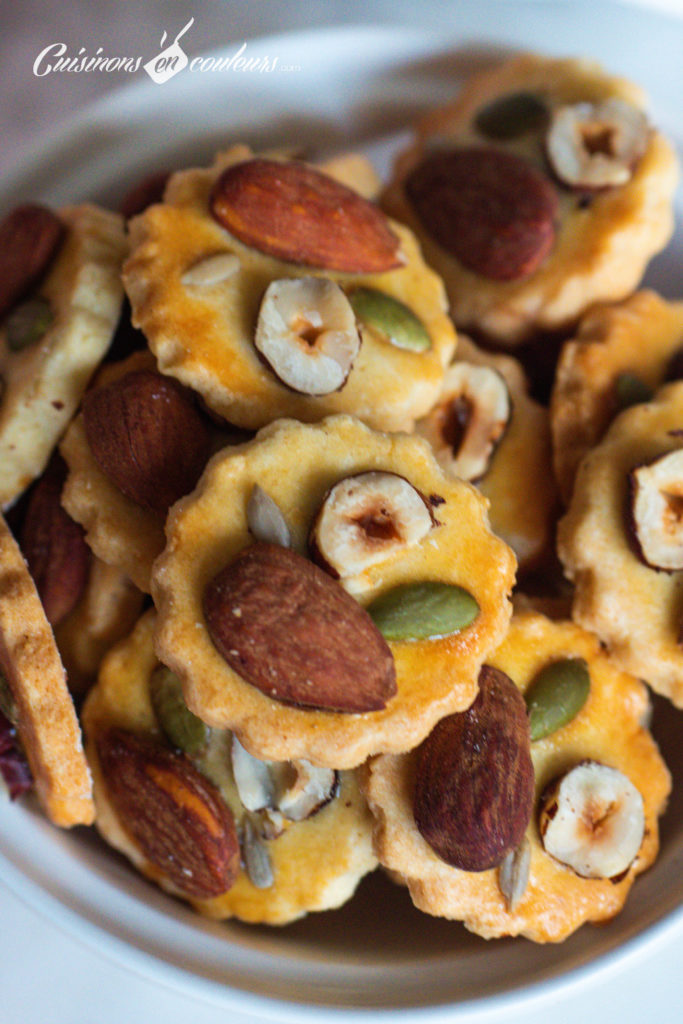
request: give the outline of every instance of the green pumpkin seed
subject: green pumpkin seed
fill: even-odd
[[[431,347],[431,338],[423,323],[409,307],[393,297],[379,290],[367,287],[360,287],[353,290],[349,296],[349,300],[356,316],[361,322],[376,331],[391,343],[400,348],[417,352],[425,351]]]
[[[529,712],[531,740],[535,741],[546,737],[569,723],[578,713],[584,705],[590,691],[590,678],[587,663],[583,658],[567,658],[552,663],[544,667],[536,676],[525,693],[525,698]]]
[[[498,98],[481,109],[475,117],[474,124],[478,131],[489,138],[498,139],[512,139],[529,132],[544,130],[549,122],[549,112],[544,102],[536,95],[529,92],[521,91]]]
[[[36,297],[28,300],[15,307],[8,316],[5,323],[6,336],[9,349],[13,352],[18,352],[37,343],[47,331],[51,325],[54,318],[49,302],[44,297]]]
[[[401,641],[425,639],[452,634],[469,626],[476,618],[479,612],[478,603],[470,593],[459,586],[436,581],[421,582],[399,585],[381,595],[367,607],[367,611],[386,640]]]
[[[615,382],[615,389],[617,401],[620,409],[625,409],[634,405],[650,401],[653,397],[653,390],[639,377],[629,372],[625,372],[618,375]]]
[[[177,676],[165,666],[159,665],[151,675],[149,683],[151,701],[159,725],[171,744],[189,755],[195,755],[202,751],[208,741],[208,726],[188,709],[183,697],[181,683]]]

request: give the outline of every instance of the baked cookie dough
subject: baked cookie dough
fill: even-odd
[[[620,911],[636,876],[649,867],[658,853],[658,816],[664,811],[671,780],[654,742],[642,723],[647,718],[648,700],[646,686],[617,669],[601,649],[598,639],[569,621],[553,622],[536,612],[514,615],[507,638],[486,663],[505,673],[524,694],[544,670],[564,662],[587,673],[589,681],[586,700],[573,717],[548,734],[530,743],[535,780],[534,810],[526,832],[525,852],[528,874],[518,865],[518,876],[511,887],[497,866],[481,871],[462,870],[441,860],[419,832],[412,812],[420,749],[403,756],[383,755],[371,760],[364,772],[364,788],[375,818],[375,845],[380,861],[397,880],[406,884],[417,907],[433,915],[463,921],[466,928],[486,938],[520,934],[537,942],[560,942],[586,921],[605,921]],[[616,782],[620,796],[641,807],[626,826],[632,859],[625,867],[611,859],[626,839],[617,840],[618,830],[613,818],[592,834],[571,822],[565,827],[579,836],[576,849],[583,847],[584,863],[576,861],[577,870],[545,849],[551,842],[540,812],[550,784],[587,763],[609,784]],[[579,788],[575,808],[581,807],[588,823],[591,813],[586,790]],[[600,872],[612,872],[615,863],[618,877],[600,877]]]
[[[149,593],[151,565],[164,546],[164,525],[170,499],[193,488],[212,450],[226,442],[228,436],[195,407],[193,395],[157,373],[154,357],[146,349],[102,368],[83,402],[91,401],[93,392],[123,386],[132,381],[133,385],[101,407],[96,438],[99,442],[97,454],[92,447],[86,408],[72,421],[59,447],[69,469],[62,495],[62,504],[72,518],[84,527],[87,542],[97,557],[126,574],[140,590]],[[178,478],[186,485],[176,487],[175,469],[177,465],[184,467]],[[175,423],[175,402],[180,402],[181,423]],[[143,385],[138,389],[136,379]]]
[[[283,419],[261,430],[253,441],[215,455],[194,494],[176,504],[167,521],[167,547],[153,567],[152,592],[158,612],[157,653],[181,679],[189,708],[212,726],[232,729],[244,745],[257,756],[280,760],[303,757],[336,768],[356,767],[372,752],[405,750],[418,743],[442,714],[468,706],[476,693],[479,665],[505,634],[516,561],[510,549],[490,532],[483,499],[471,485],[445,477],[423,438],[377,433],[351,416],[335,416],[311,426]],[[377,648],[367,654],[367,618],[356,604],[377,609],[397,598],[403,606],[390,613],[401,624],[400,639],[388,641],[398,691],[381,705],[358,713],[320,708],[300,697],[290,703],[279,698],[293,652],[261,652],[255,663],[272,672],[275,699],[244,677],[246,665],[228,645],[225,657],[214,643],[207,618],[208,594],[220,599],[216,583],[225,566],[242,566],[242,556],[255,554],[247,510],[256,485],[273,501],[283,516],[294,559],[310,551],[329,571],[320,573],[344,617],[354,612],[365,637],[343,638],[336,611],[325,625],[315,620],[300,672],[301,687],[319,661],[340,645],[343,651],[328,673],[333,684],[349,670],[351,656],[368,656],[342,697],[360,697],[366,680],[381,663]],[[308,600],[307,579],[316,568],[306,559],[288,584],[274,595],[268,585],[276,567],[270,560],[243,599],[260,602],[248,616],[237,598],[220,620],[219,628],[245,627],[244,659],[269,639],[283,646],[291,628],[300,642],[301,620],[318,601]],[[471,611],[461,627],[433,618],[442,596],[450,605],[463,599]],[[427,613],[421,638],[407,639]],[[285,626],[291,607],[300,609]],[[341,607],[348,593],[357,600]]]
[[[130,223],[131,251],[122,275],[132,308],[133,323],[143,331],[163,373],[171,374],[200,393],[213,411],[239,427],[256,429],[281,416],[311,422],[333,413],[353,413],[377,429],[409,429],[417,416],[423,415],[436,399],[445,367],[456,346],[455,332],[447,315],[443,284],[423,261],[414,237],[405,227],[389,223],[381,211],[347,186],[350,179],[366,194],[375,178],[349,161],[329,164],[330,176],[297,161],[256,158],[246,146],[236,146],[217,157],[213,167],[176,173],[170,180],[163,200]],[[262,189],[259,176],[255,200],[259,218],[262,204],[279,201],[279,174],[294,175],[293,194],[283,205],[292,222],[282,228],[279,217],[267,217],[259,229],[275,238],[251,234],[247,245],[213,215],[223,176],[235,169],[269,178]],[[355,261],[366,258],[365,242],[348,235],[343,212],[351,205],[350,221],[368,221],[387,247],[381,271],[355,270]],[[337,270],[336,252],[317,255],[296,248],[294,237],[345,247],[342,265],[353,269]],[[336,211],[329,225],[318,214],[319,191],[333,190]],[[239,180],[239,203],[251,196],[251,184]],[[268,255],[273,247],[288,257]],[[368,313],[367,291],[374,306]]]
[[[236,917],[249,922],[283,924],[311,912],[337,907],[350,898],[362,876],[377,867],[371,841],[372,821],[354,772],[323,772],[324,782],[307,807],[294,807],[293,779],[300,782],[305,772],[314,773],[312,766],[296,765],[278,765],[271,768],[283,789],[274,784],[272,793],[259,795],[267,767],[238,748],[238,754],[231,753],[233,740],[229,731],[203,729],[199,722],[200,735],[186,755],[216,788],[232,811],[242,851],[242,866],[228,891],[198,900],[178,886],[135,840],[113,804],[98,755],[98,738],[113,727],[151,738],[164,747],[173,746],[164,731],[164,725],[177,729],[180,717],[188,712],[175,706],[173,719],[169,724],[168,709],[159,716],[158,703],[151,694],[155,672],[165,672],[155,657],[153,642],[154,610],[142,616],[129,638],[119,644],[104,660],[97,684],[89,694],[83,715],[89,757],[92,765],[97,812],[96,825],[106,841],[129,858],[138,869],[169,892],[188,899],[202,913],[214,918]],[[305,815],[297,821],[277,807],[283,806],[290,815]]]
[[[660,388],[652,402],[637,405],[622,412],[612,423],[601,442],[586,455],[579,467],[570,506],[558,527],[558,552],[566,574],[575,584],[572,617],[585,628],[593,631],[605,644],[616,664],[646,682],[678,706],[683,706],[683,648],[680,641],[683,612],[683,571],[669,567],[659,568],[662,557],[655,546],[675,542],[680,525],[681,476],[659,480],[656,475],[644,478],[641,472],[671,453],[680,452],[683,417],[683,382],[674,382]],[[645,508],[634,504],[635,479],[642,479],[641,494],[651,497]]]
[[[7,506],[42,472],[57,442],[75,412],[91,375],[109,346],[121,312],[123,292],[120,276],[122,262],[127,248],[121,216],[88,204],[61,209],[58,215],[64,226],[64,237],[45,277],[41,280],[27,300],[14,306],[0,324],[0,376],[3,385],[0,400],[0,460],[3,470],[0,486],[0,505]]]
[[[69,689],[74,697],[82,697],[95,680],[103,657],[119,640],[128,635],[141,613],[145,596],[121,570],[102,561],[93,555],[91,559],[87,585],[80,600],[74,608],[54,629],[57,646],[66,671]]]
[[[548,411],[529,396],[524,372],[515,358],[484,352],[468,338],[460,334],[456,359],[446,371],[441,395],[431,412],[416,424],[416,431],[430,442],[438,460],[446,472],[473,482],[489,501],[489,516],[492,528],[515,552],[521,572],[531,569],[547,554],[554,540],[554,528],[557,500],[552,466]]]
[[[621,300],[638,286],[649,259],[665,246],[673,230],[672,200],[677,178],[677,160],[671,144],[647,122],[643,92],[628,81],[608,74],[597,64],[589,60],[548,58],[525,53],[472,78],[452,104],[426,115],[417,126],[415,142],[399,156],[383,201],[384,208],[418,235],[428,263],[443,277],[456,327],[483,333],[503,346],[517,346],[535,331],[566,330],[593,302]]]
[[[7,684],[13,705],[12,717],[29,764],[39,802],[52,822],[61,827],[92,823],[94,815],[91,775],[84,755],[80,729],[53,634],[21,552],[4,519],[0,516],[0,672]]]
[[[557,366],[550,407],[554,470],[563,501],[568,505],[577,468],[584,455],[600,440],[613,417],[629,405],[648,400],[663,382],[683,377],[683,301],[669,302],[650,290],[641,290],[620,303],[596,306],[582,318],[574,338],[564,344]]]

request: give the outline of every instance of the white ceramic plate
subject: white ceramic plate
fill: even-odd
[[[0,806],[0,876],[23,899],[118,961],[162,982],[242,1011],[282,1018],[360,1016],[383,1008],[410,1018],[438,1015],[446,1008],[450,1018],[556,998],[563,990],[623,968],[656,942],[683,940],[683,785],[676,787],[662,826],[662,852],[655,868],[636,883],[623,914],[601,929],[586,926],[563,945],[540,947],[520,939],[485,943],[455,924],[429,918],[413,909],[405,892],[376,874],[365,881],[353,901],[340,911],[312,916],[283,930],[204,921],[138,877],[90,831],[57,832],[29,804]],[[454,5],[448,17],[429,10],[430,29],[355,27],[250,42],[251,53],[277,55],[280,64],[300,68],[275,74],[180,75],[160,86],[142,80],[89,109],[74,122],[45,138],[6,176],[0,191],[0,210],[22,199],[39,198],[57,204],[92,198],[118,205],[123,187],[149,169],[207,162],[217,148],[237,139],[259,146],[293,143],[320,154],[359,146],[385,171],[403,131],[417,112],[449,98],[464,75],[512,47],[591,56],[648,87],[656,122],[683,147],[678,111],[683,88],[683,21],[612,5],[485,3]],[[657,700],[653,727],[676,781],[683,784],[683,746],[678,739],[682,716]],[[669,297],[680,297],[683,238],[679,233],[665,254],[654,261],[646,279]]]

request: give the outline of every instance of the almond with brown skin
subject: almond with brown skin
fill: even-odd
[[[200,773],[186,756],[163,746],[154,739],[121,729],[111,729],[102,733],[96,740],[98,756],[111,802],[122,825],[138,845],[145,857],[183,893],[199,899],[209,899],[228,891],[234,883],[239,871],[240,859],[239,841],[232,813],[213,784]]]
[[[399,242],[382,210],[352,190],[317,170],[301,162],[285,162],[257,158],[233,165],[223,172],[214,185],[210,199],[210,210],[216,220],[241,242],[266,254],[286,261],[323,269],[353,274],[381,273],[403,265],[399,253]]]
[[[415,168],[406,181],[407,195],[421,222],[432,237],[468,269],[489,279],[507,281],[523,278],[537,269],[550,252],[555,238],[554,222],[558,208],[557,193],[550,180],[539,170],[521,157],[492,148],[472,147],[448,151],[434,152]]]
[[[485,664],[479,676],[480,693],[468,710],[442,719],[419,749],[413,803],[414,818],[419,831],[438,856],[453,867],[468,871],[482,871],[496,866],[521,842],[532,814],[534,794],[534,771],[530,751],[529,725],[524,699],[514,683],[501,671]]]
[[[83,528],[72,519],[61,505],[60,499],[67,468],[60,456],[55,456],[31,492],[21,530],[21,548],[38,591],[48,621],[54,627],[71,612],[82,596],[87,583],[92,554],[85,541]]]
[[[295,706],[332,711],[360,713],[381,710],[396,692],[395,667],[391,650],[364,609],[327,573],[291,549],[268,543],[255,543],[246,548],[211,580],[204,593],[203,603],[206,622],[213,642],[230,667],[246,681],[271,698]]]
[[[63,238],[65,229],[59,217],[47,207],[36,204],[24,204],[13,209],[0,224],[0,319],[38,283],[50,265]]]
[[[129,373],[108,385],[90,390],[83,399],[84,426],[90,448],[101,469],[128,498],[145,508],[164,512],[177,500],[193,489],[208,459],[211,443],[208,423],[196,406],[192,394],[175,380],[150,370],[138,370]]]

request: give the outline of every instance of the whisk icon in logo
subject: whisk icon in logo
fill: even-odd
[[[180,45],[178,40],[189,30],[195,19],[191,18],[188,22],[178,33],[172,43],[143,65],[143,68],[156,84],[162,84],[181,71],[187,66],[189,59]],[[167,38],[166,31],[164,31],[159,45],[163,48]]]

